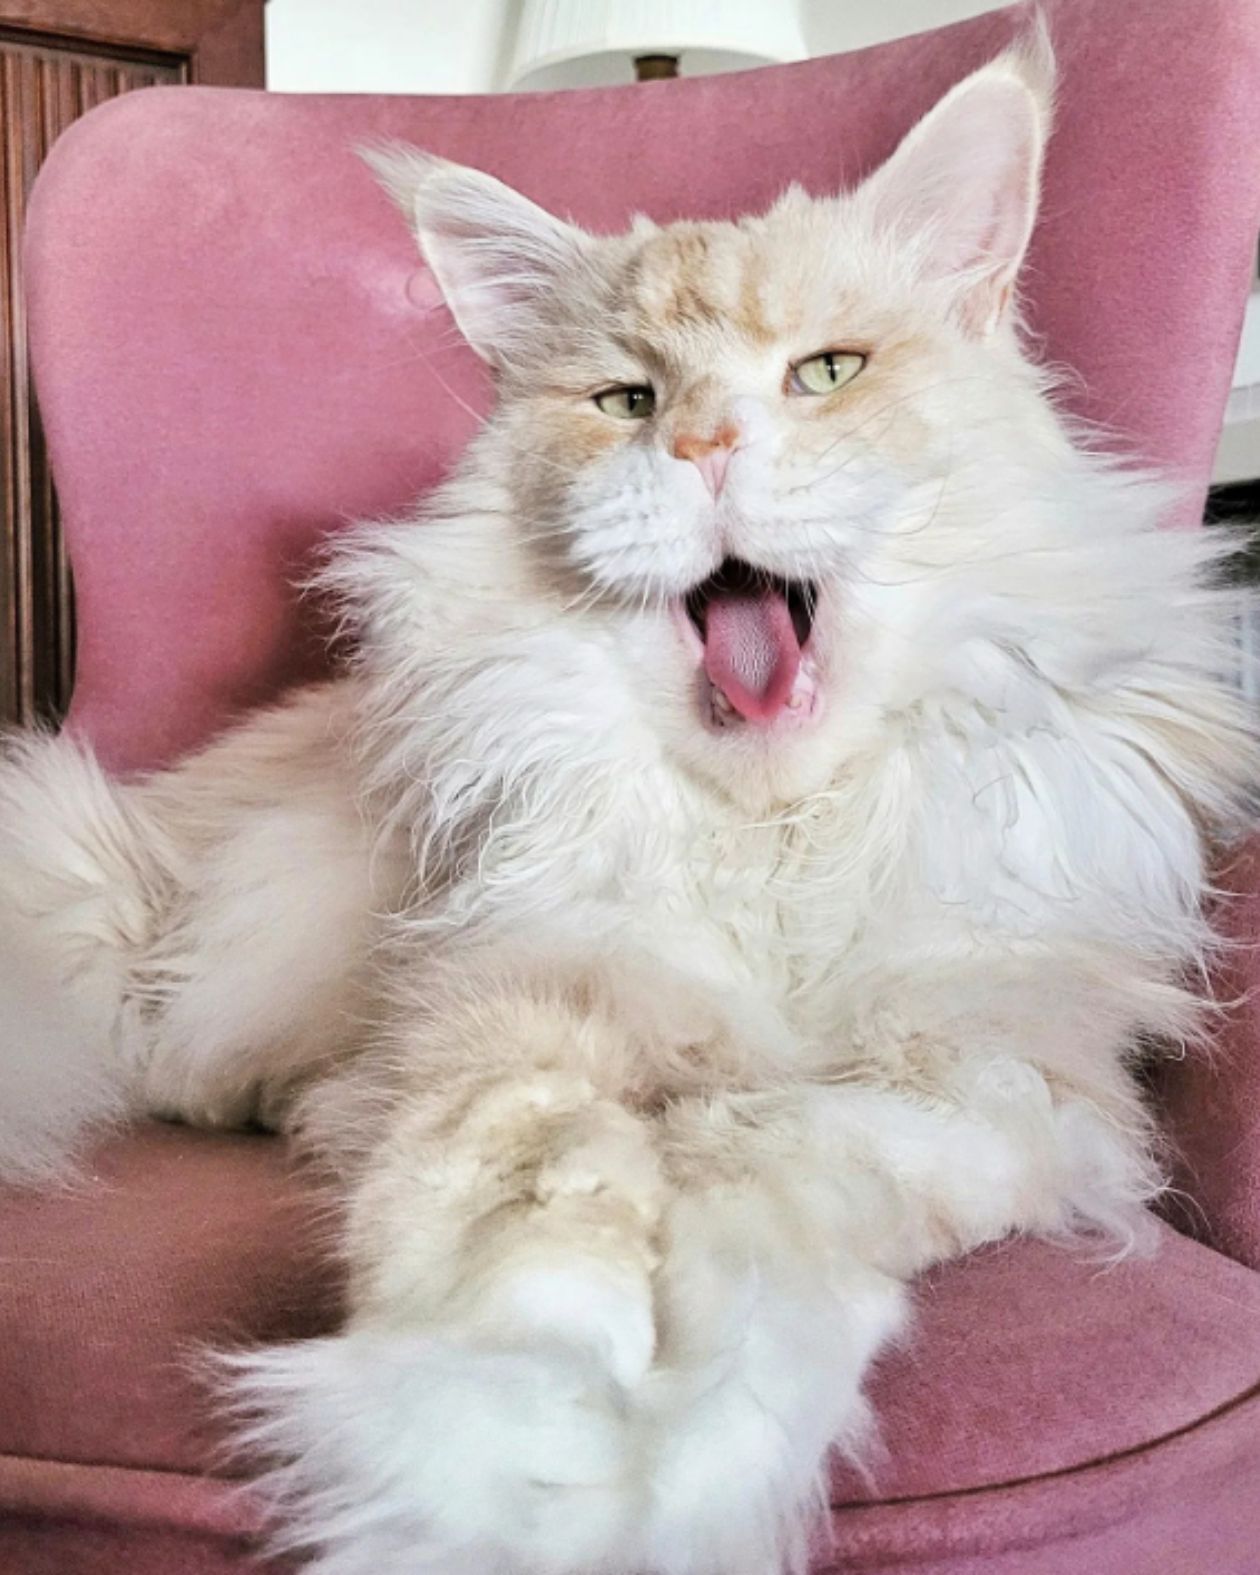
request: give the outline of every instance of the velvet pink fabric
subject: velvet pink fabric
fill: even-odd
[[[78,584],[81,644],[73,722],[118,769],[150,767],[197,745],[236,712],[322,662],[319,641],[292,593],[318,539],[352,517],[398,511],[448,469],[490,395],[484,375],[458,341],[399,220],[349,149],[355,141],[394,135],[485,167],[595,227],[617,226],[637,207],[661,217],[734,213],[766,203],[791,178],[821,192],[860,177],[949,84],[1001,47],[1018,24],[1007,12],[871,51],[747,75],[592,93],[474,99],[295,98],[209,89],[148,90],[101,107],[63,137],[36,187],[28,238],[32,351]],[[1159,1256],[1106,1271],[1027,1241],[980,1254],[926,1279],[915,1336],[875,1377],[887,1454],[870,1479],[838,1474],[833,1546],[818,1548],[817,1570],[965,1575],[1255,1575],[1260,1534],[1260,1277],[1167,1230]],[[63,1197],[5,1199],[0,1227],[0,1575],[245,1575],[253,1526],[247,1504],[228,1481],[191,1353],[203,1343],[304,1335],[335,1321],[337,1288],[319,1249],[316,1205],[275,1142],[153,1128],[103,1150],[90,1183]],[[1186,520],[1196,516],[1225,397],[1260,211],[1260,7],[1250,0],[1044,0],[1064,69],[1059,121],[1026,286],[1048,358],[1071,368],[1067,400],[1128,450],[1170,466],[1187,480]],[[1169,1090],[1193,1181],[1220,1244],[1260,1262],[1260,1122],[1254,1012],[1236,1016],[1216,1084],[1188,1073]],[[1239,923],[1260,925],[1260,906],[1244,898]],[[1260,859],[1238,889],[1257,890]]]
[[[1162,1067],[1159,1088],[1165,1128],[1173,1139],[1178,1192],[1171,1200],[1170,1213],[1177,1223],[1242,1262],[1260,1271],[1260,841],[1257,837],[1225,862],[1219,875],[1222,891],[1217,920],[1227,942],[1218,972],[1217,992],[1222,1008],[1207,1055],[1196,1053]]]
[[[936,1575],[1000,1554],[998,1569],[1091,1572],[1193,1571],[1245,1575],[1260,1483],[1260,1277],[1166,1228],[1157,1255],[1107,1266],[1048,1244],[1017,1240],[939,1269],[920,1282],[914,1336],[880,1363],[872,1385],[883,1445],[866,1476],[850,1468],[835,1472],[830,1545],[819,1545],[819,1567],[883,1571],[914,1554]],[[242,1560],[258,1520],[229,1472],[197,1354],[204,1346],[308,1335],[336,1326],[337,1282],[322,1251],[319,1196],[292,1174],[278,1141],[152,1126],[102,1147],[86,1183],[67,1196],[11,1198],[0,1212],[0,1262],[26,1264],[25,1274],[0,1279],[0,1350],[23,1352],[21,1372],[6,1377],[0,1433],[0,1572],[40,1569],[34,1555],[67,1519],[91,1530],[87,1561],[47,1565],[60,1572],[110,1568],[94,1561],[101,1546],[183,1546]],[[1182,1564],[1147,1562],[1154,1522],[1166,1548],[1186,1550]],[[192,1562],[150,1566],[166,1575],[204,1567]],[[1061,1542],[1068,1527],[1079,1563],[1064,1562]],[[1214,1563],[1193,1562],[1208,1547]]]

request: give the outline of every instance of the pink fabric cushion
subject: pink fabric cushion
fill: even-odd
[[[905,1347],[880,1363],[871,1390],[886,1452],[869,1480],[842,1471],[835,1482],[835,1559],[823,1555],[824,1566],[849,1575],[911,1568],[946,1575],[1253,1575],[1260,1524],[1260,1334],[1254,1327],[1260,1278],[1165,1228],[1157,1255],[1106,1267],[1061,1247],[1021,1239],[987,1250],[926,1275],[917,1291],[918,1314]]]
[[[905,1348],[882,1361],[873,1386],[885,1451],[869,1481],[846,1469],[835,1476],[835,1554],[819,1548],[819,1567],[880,1571],[930,1557],[933,1575],[970,1569],[969,1559],[1056,1548],[1069,1533],[1083,1562],[1009,1564],[1019,1575],[1196,1571],[1236,1575],[1255,1569],[1239,1551],[1260,1533],[1260,1399],[1260,1277],[1167,1230],[1158,1256],[1106,1268],[1061,1249],[1023,1240],[978,1254],[927,1277],[918,1292],[919,1320]],[[30,1573],[38,1564],[3,1562],[10,1549],[57,1548],[51,1524],[61,1517],[113,1527],[103,1541],[115,1549],[124,1532],[167,1551],[180,1537],[223,1558],[242,1557],[253,1523],[247,1503],[228,1482],[207,1388],[192,1359],[201,1347],[308,1335],[336,1325],[335,1279],[322,1259],[316,1197],[290,1173],[280,1141],[152,1126],[103,1147],[88,1183],[61,1197],[8,1196],[0,1213],[0,1261],[25,1267],[0,1281],[0,1348],[23,1357],[5,1364],[0,1395],[0,1570]],[[1182,1563],[1157,1563],[1155,1553],[1164,1538],[1191,1551]],[[1130,1562],[1102,1559],[1113,1543]],[[161,1571],[203,1569],[190,1559]]]
[[[292,589],[315,540],[350,517],[400,509],[450,467],[490,390],[460,343],[396,215],[351,149],[365,139],[396,136],[491,170],[543,202],[599,228],[621,226],[636,208],[660,217],[730,215],[766,204],[792,179],[819,193],[860,178],[951,83],[1003,47],[1019,22],[1005,11],[885,47],[781,69],[618,90],[466,99],[271,96],[247,91],[152,89],[110,102],[74,126],[58,143],[33,195],[28,236],[31,346],[78,584],[81,640],[74,719],[118,768],[168,760],[317,659],[295,616]],[[1063,62],[1059,131],[1050,149],[1043,213],[1025,277],[1035,326],[1050,359],[1074,369],[1064,398],[1135,450],[1205,485],[1229,378],[1260,209],[1260,10],[1247,0],[1044,0]]]
[[[203,1533],[190,1533],[133,1525],[109,1525],[87,1522],[72,1530],[64,1524],[23,1518],[6,1520],[0,1527],[0,1570],[5,1575],[286,1575],[296,1575],[296,1566],[279,1563],[260,1564],[249,1541]]]
[[[213,1460],[216,1446],[198,1354],[204,1347],[322,1332],[334,1323],[339,1308],[320,1242],[314,1193],[285,1167],[282,1144],[269,1136],[220,1135],[155,1123],[101,1148],[86,1178],[61,1193],[5,1192],[0,1217],[0,1263],[22,1265],[23,1271],[0,1279],[0,1350],[22,1356],[5,1361],[0,1405],[0,1454],[120,1468],[198,1471]]]

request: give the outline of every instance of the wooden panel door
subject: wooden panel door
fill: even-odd
[[[74,643],[72,582],[62,543],[55,497],[27,365],[20,244],[26,205],[33,180],[54,139],[70,122],[106,98],[155,84],[206,83],[255,86],[263,85],[263,0],[0,0],[0,216],[0,501],[4,510],[0,541],[0,725],[56,722],[65,712],[73,682]]]

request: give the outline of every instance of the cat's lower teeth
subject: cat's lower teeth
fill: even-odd
[[[718,712],[724,714],[732,714],[735,708],[722,690],[714,688],[712,692],[713,698],[713,705]]]

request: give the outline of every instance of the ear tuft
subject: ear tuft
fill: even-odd
[[[559,219],[488,174],[397,143],[360,148],[361,155],[405,215],[462,333],[476,353],[496,367],[505,368],[535,341],[547,303],[585,261],[589,236]]]
[[[1052,125],[1058,68],[1052,38],[1044,12],[1036,10],[1026,30],[993,64],[1007,62],[1011,71],[1022,80],[1039,107],[1045,135],[1049,135]]]
[[[373,172],[381,185],[402,212],[410,227],[414,230],[416,201],[420,188],[437,174],[443,166],[451,167],[447,161],[405,144],[392,142],[359,145],[356,151]]]
[[[1051,122],[1055,72],[1053,48],[1041,17],[1015,46],[955,86],[910,132],[889,160],[860,187],[859,200],[867,204],[877,228],[893,233],[915,252],[921,274],[953,285],[956,317],[965,330],[978,338],[988,336],[1004,318],[1035,221],[1045,145]]]

